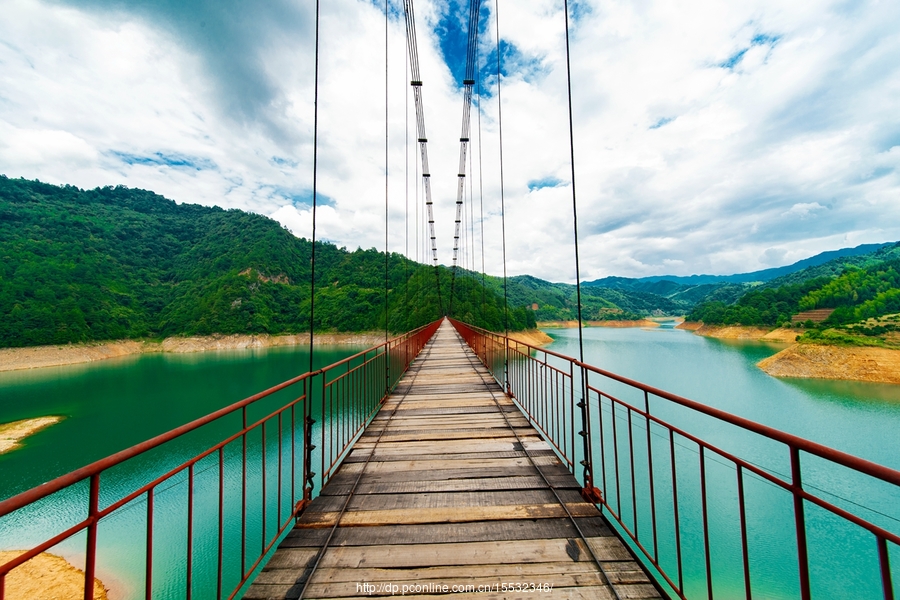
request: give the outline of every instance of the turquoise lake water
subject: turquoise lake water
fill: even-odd
[[[29,438],[22,449],[0,456],[0,499],[8,497],[236,401],[306,370],[307,354],[289,347],[182,355],[158,354],[115,359],[98,363],[0,374],[0,423],[45,415],[63,415],[66,420]],[[900,470],[900,386],[817,380],[779,380],[766,375],[754,364],[781,349],[783,345],[714,340],[666,327],[653,329],[585,329],[585,361],[621,375]],[[798,598],[791,502],[770,485],[748,478],[747,488],[751,568],[756,598]],[[814,598],[880,598],[880,585],[871,560],[875,542],[809,509],[810,546],[831,548],[812,561]],[[98,574],[122,600],[142,597],[147,502],[140,498],[100,526],[101,569]],[[710,461],[708,468],[715,596],[726,598],[742,596],[742,574],[732,568],[741,551],[735,536],[734,469],[722,462]],[[156,497],[154,563],[154,598],[184,597],[185,508],[186,483],[176,479]],[[899,527],[900,500],[895,489],[810,461],[804,462],[805,480],[835,501],[895,532]],[[81,486],[0,523],[0,548],[20,548],[43,540],[50,528],[84,517],[86,487]],[[685,582],[690,597],[706,598],[702,539],[688,532],[699,518],[696,479],[689,466],[697,461],[696,448],[682,442],[678,449],[680,498]],[[784,449],[654,401],[652,411],[680,426],[775,472],[787,471]],[[233,421],[206,428],[163,451],[133,462],[104,479],[102,494],[107,499],[213,444],[237,424]],[[203,519],[202,514],[216,512],[217,465],[212,462],[197,466],[194,551],[198,565],[194,590],[214,586],[215,546],[207,541],[215,530],[215,519]],[[548,349],[577,356],[576,330],[547,330],[556,341]],[[659,543],[665,569],[675,568],[663,550],[672,546],[672,525],[665,522],[664,501],[659,500]],[[82,536],[54,550],[77,563],[85,546]],[[355,350],[334,348],[317,352],[317,366],[331,364]],[[665,460],[662,433],[652,428],[654,460]],[[250,416],[257,418],[291,397],[282,394]],[[240,528],[226,522],[226,543],[233,545]],[[900,581],[900,554],[891,547],[896,581]],[[628,489],[624,491],[622,515],[632,519]],[[231,554],[224,559],[230,574],[240,569]],[[645,523],[649,508],[638,501],[638,517]],[[228,474],[224,486],[233,492],[240,483]],[[225,455],[226,462],[239,460],[239,448]],[[256,535],[262,531],[258,519],[247,526]],[[655,490],[661,498],[666,491],[665,480]],[[608,495],[615,490],[610,479],[604,484]]]
[[[589,328],[585,330],[585,361],[600,368],[895,469],[900,469],[900,385],[819,380],[776,379],[754,365],[785,347],[781,344],[710,339],[669,327],[656,328]],[[744,476],[751,580],[754,598],[800,598],[793,507],[790,494],[755,476]],[[807,503],[805,507],[813,598],[882,598],[875,537]],[[707,451],[705,460],[713,590],[716,597],[744,597],[744,588],[735,467],[730,462]],[[892,532],[900,530],[900,494],[895,487],[807,455],[800,455],[805,487],[823,498]],[[689,598],[707,598],[698,445],[676,436],[676,455],[685,589]],[[651,413],[774,474],[790,478],[789,452],[786,447],[651,396]],[[654,424],[650,433],[655,475],[660,562],[672,578],[677,573],[668,431]],[[620,485],[616,488],[610,434],[611,411],[607,400],[602,411],[606,420],[606,480],[602,488],[630,527],[634,519],[626,439],[628,426],[624,409],[617,412]],[[636,505],[642,545],[652,549],[649,479],[638,472]],[[556,341],[547,348],[573,357],[578,355],[577,330],[547,330]],[[594,378],[591,385],[642,408],[644,398],[616,382]],[[647,465],[646,424],[639,418],[633,420],[635,465]],[[889,545],[895,582],[900,581],[900,550]],[[595,476],[599,481],[599,441],[594,441]]]

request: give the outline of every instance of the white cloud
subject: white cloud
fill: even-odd
[[[847,245],[900,239],[900,125],[895,118],[900,92],[899,5],[875,1],[848,5],[824,0],[796,3],[757,0],[739,5],[722,0],[699,3],[631,2],[587,2],[571,33],[578,205],[583,276],[746,272]],[[211,9],[188,6],[191,19],[161,16],[136,1],[114,12],[91,0],[80,8],[37,0],[6,0],[0,36],[0,173],[88,187],[120,184],[148,188],[176,200],[242,208],[273,216],[299,235],[308,237],[312,158],[311,15],[290,4],[275,3],[241,21],[229,21]],[[511,73],[503,80],[504,190],[509,271],[569,282],[574,277],[563,20],[558,4],[544,0],[501,3],[501,33],[537,71]],[[319,139],[320,236],[350,247],[384,247],[384,21],[378,7],[364,0],[336,0],[323,4]],[[440,260],[450,262],[462,99],[433,32],[444,8],[437,0],[417,5],[419,48]],[[397,252],[406,247],[405,46],[402,22],[390,22],[390,248]],[[497,95],[482,107],[486,263],[490,273],[502,272]],[[477,114],[473,111],[474,193],[479,199]],[[409,148],[410,213],[415,209],[414,144]],[[245,56],[240,64],[229,62],[231,54]]]
[[[789,216],[797,216],[803,219],[815,213],[815,211],[822,210],[827,208],[816,202],[811,203],[799,203],[795,204],[787,211],[782,215]]]

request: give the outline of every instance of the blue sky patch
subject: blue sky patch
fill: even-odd
[[[721,68],[733,70],[736,65],[740,63],[747,51],[754,46],[764,46],[774,47],[781,39],[780,35],[764,34],[761,33],[754,36],[751,40],[750,46],[740,50],[718,65]]]
[[[552,176],[548,176],[540,179],[529,181],[527,184],[529,191],[536,191],[545,188],[551,188],[560,187],[566,183],[561,180]]]
[[[568,3],[569,11],[569,19],[570,27],[576,25],[585,17],[591,14],[593,10],[589,3],[578,0],[573,0]]]
[[[299,164],[297,161],[283,157],[274,156],[269,160],[274,165],[280,167],[289,167],[296,168]]]
[[[648,128],[651,129],[658,129],[671,122],[676,119],[673,117],[662,117]]]
[[[124,163],[131,165],[152,165],[165,166],[175,168],[185,168],[199,171],[206,169],[217,169],[217,165],[212,161],[208,159],[200,157],[194,157],[178,153],[168,153],[158,152],[147,155],[140,155],[116,151],[110,153]]]
[[[285,188],[274,188],[274,194],[282,197],[299,210],[306,210],[310,208],[312,204],[312,189],[306,189],[298,191]],[[320,190],[317,194],[317,206],[335,206],[335,202],[333,198],[324,194]]]
[[[442,15],[435,28],[435,32],[439,38],[441,50],[445,61],[452,75],[457,86],[461,86],[465,76],[468,37],[468,26],[469,8],[468,3],[463,0],[449,0]]]

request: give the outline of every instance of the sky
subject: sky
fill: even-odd
[[[729,274],[785,265],[827,250],[900,239],[900,3],[891,0],[785,2],[781,0],[579,0],[569,4],[575,187],[582,280],[614,276]],[[316,4],[309,0],[0,0],[0,174],[86,188],[122,185],[152,190],[178,202],[237,208],[270,216],[301,237],[311,237]],[[563,2],[483,0],[478,44],[479,95],[472,112],[462,264],[480,270],[482,212],[486,270],[502,274],[501,198],[505,211],[507,272],[567,282],[575,281],[572,173],[570,155]],[[385,247],[385,191],[388,196],[388,247],[425,262],[422,196],[402,3],[389,0],[386,75],[385,6],[368,0],[327,0],[320,9],[317,237],[351,249]],[[414,5],[439,261],[451,265],[469,3],[458,0],[421,0]],[[500,64],[498,78],[496,27],[499,14]]]

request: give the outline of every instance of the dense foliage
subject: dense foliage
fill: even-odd
[[[120,187],[83,190],[0,176],[0,348],[115,339],[222,333],[296,333],[309,331],[311,241],[296,237],[269,218],[236,210],[177,203],[147,191]],[[361,331],[385,328],[385,254],[372,249],[350,252],[327,243],[316,243],[316,330]],[[388,327],[396,332],[421,325],[441,316],[437,280],[445,303],[449,296],[449,270],[420,266],[395,253],[388,257]],[[471,296],[476,284],[470,276],[457,278],[455,315],[492,329],[502,328],[502,299],[491,289],[486,291],[483,311],[479,284],[477,308]],[[533,314],[521,307],[510,310],[510,329],[522,329],[534,322]]]
[[[867,256],[855,257],[839,271],[833,263],[811,268],[806,271],[807,275],[836,272],[838,274],[803,278],[801,274],[794,274],[782,281],[793,281],[774,287],[762,286],[747,293],[730,305],[723,302],[706,302],[699,305],[686,317],[690,320],[699,321],[709,324],[727,324],[778,326],[791,321],[794,316],[804,311],[823,308],[835,308],[834,312],[823,322],[823,327],[845,325],[900,312],[900,259],[896,258],[900,245],[894,245]],[[883,259],[873,261],[873,257]]]
[[[862,269],[852,268],[820,288],[809,293],[800,300],[801,311],[817,308],[836,308],[827,321],[830,324],[843,324],[856,322],[888,314],[900,312],[900,260],[893,260]]]
[[[805,295],[826,283],[828,278],[810,280],[800,284],[787,285],[776,288],[758,289],[751,290],[739,298],[735,304],[729,305],[719,301],[706,302],[697,306],[686,318],[691,321],[702,321],[708,324],[723,324],[727,325],[738,324],[752,326],[776,326],[790,321],[792,315],[798,313],[798,304]]]

